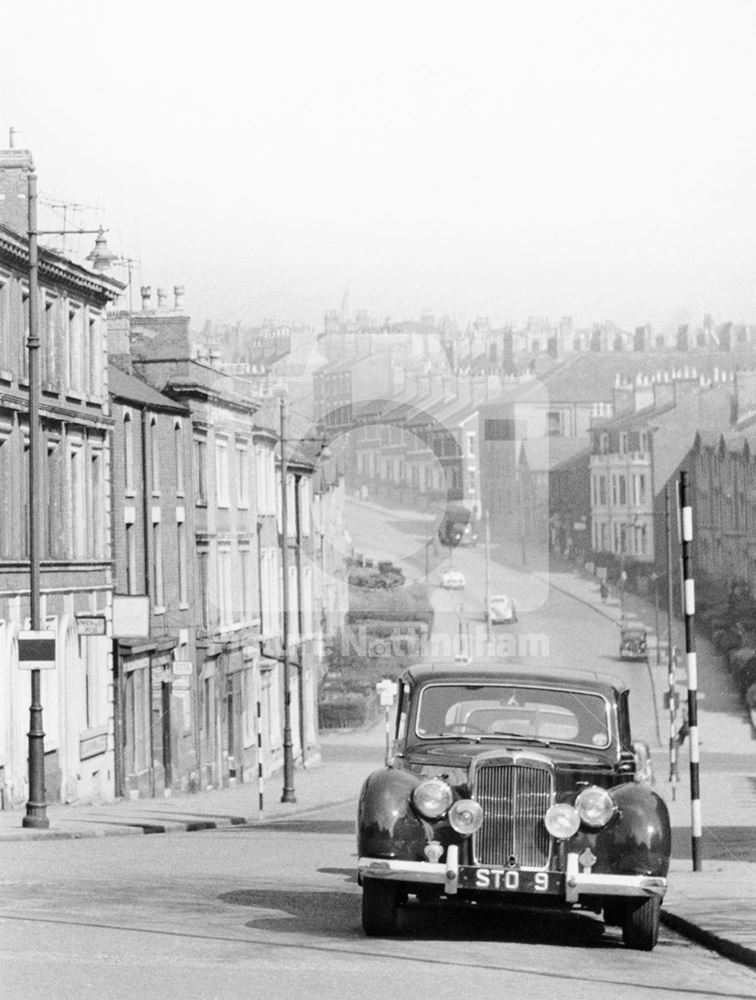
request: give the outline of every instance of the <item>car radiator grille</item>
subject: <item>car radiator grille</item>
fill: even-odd
[[[521,763],[493,762],[483,764],[477,769],[474,796],[483,808],[484,820],[473,841],[473,851],[477,864],[504,867],[511,865],[533,868],[549,867],[551,839],[542,820],[553,799],[553,781],[551,771],[541,766]]]

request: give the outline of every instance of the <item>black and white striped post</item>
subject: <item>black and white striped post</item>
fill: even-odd
[[[693,538],[693,522],[689,494],[688,473],[682,470],[680,478],[680,495],[684,612],[688,691],[688,733],[690,752],[691,835],[693,871],[701,871],[701,850],[702,827],[699,776],[699,743],[697,709],[697,665],[693,625],[695,610],[695,592],[692,566],[691,545]]]
[[[258,773],[258,803],[260,812],[264,812],[264,787],[263,764],[262,729],[262,718],[261,703],[258,699],[256,706],[257,728],[257,753],[258,763],[257,767]]]

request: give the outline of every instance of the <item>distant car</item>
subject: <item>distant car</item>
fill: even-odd
[[[647,636],[646,631],[641,628],[623,628],[621,632],[619,651],[620,659],[644,660],[648,660]]]
[[[443,573],[441,580],[441,584],[444,589],[464,589],[466,584],[464,574],[459,571],[448,570]]]
[[[508,596],[504,595],[490,597],[488,609],[489,620],[492,624],[507,623],[513,623],[517,621],[517,616],[514,603]]]
[[[362,924],[368,936],[393,935],[406,929],[401,910],[418,901],[494,903],[506,910],[524,906],[563,911],[579,908],[602,915],[606,924],[620,927],[627,948],[648,951],[656,945],[671,850],[671,828],[666,804],[650,785],[648,768],[631,737],[628,688],[612,678],[533,664],[419,663],[400,676],[392,755],[388,765],[366,778],[360,795],[358,813],[358,881],[362,888]]]

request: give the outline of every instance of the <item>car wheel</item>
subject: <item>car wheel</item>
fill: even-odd
[[[657,943],[660,919],[661,900],[657,897],[652,897],[642,900],[634,900],[626,904],[622,926],[623,940],[626,947],[634,950],[651,951]]]
[[[364,932],[369,936],[391,936],[396,932],[399,902],[397,887],[392,882],[377,879],[365,878],[363,882],[362,907],[362,924]]]

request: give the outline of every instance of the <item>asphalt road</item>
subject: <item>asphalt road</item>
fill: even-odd
[[[427,581],[435,612],[433,649],[448,657],[459,651],[472,650],[473,654],[486,648],[486,578],[489,594],[505,593],[517,603],[518,623],[492,626],[491,633],[495,654],[550,665],[601,671],[613,675],[630,687],[634,737],[658,748],[667,738],[662,697],[667,678],[666,668],[618,658],[619,632],[614,623],[548,585],[544,580],[516,567],[506,566],[486,556],[485,545],[450,549],[433,544],[434,518],[422,515],[402,516],[351,500],[348,506],[348,526],[357,550],[381,558],[392,559],[403,566],[408,578]],[[451,568],[462,572],[466,580],[464,590],[445,590],[440,584],[444,570]],[[430,540],[427,563],[424,545]]]
[[[395,1000],[397,994],[455,1000],[471,997],[527,997],[531,1000],[579,1000],[609,993],[617,1000],[718,997],[736,1000],[756,995],[756,975],[663,929],[657,949],[651,954],[625,951],[618,932],[589,916],[554,916],[475,909],[407,908],[398,938],[367,939],[360,928],[360,891],[355,882],[354,802],[280,823],[176,835],[45,842],[13,842],[4,846],[0,911],[0,994],[4,1000],[185,1000],[263,996],[275,1000],[305,996],[310,1000]],[[380,731],[373,732],[370,747],[352,747],[368,773],[380,756]]]

